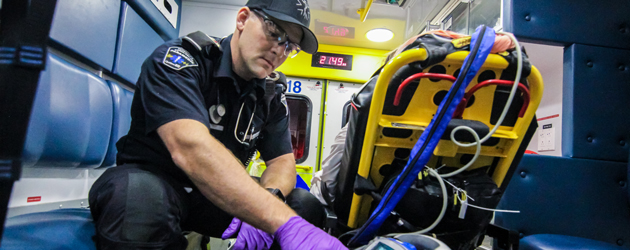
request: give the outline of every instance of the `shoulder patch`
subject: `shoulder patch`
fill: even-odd
[[[198,64],[190,53],[184,49],[180,47],[169,47],[169,48],[163,60],[163,64],[175,70],[180,70],[189,67],[194,67],[198,66]]]

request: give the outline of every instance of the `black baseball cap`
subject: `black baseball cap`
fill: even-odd
[[[312,54],[316,52],[318,48],[318,42],[313,32],[309,29],[310,21],[310,9],[307,0],[249,0],[246,5],[251,9],[259,9],[268,15],[278,20],[295,24],[301,26],[303,31],[303,37],[299,44],[302,50],[310,54]]]

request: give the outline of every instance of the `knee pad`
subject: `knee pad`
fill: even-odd
[[[184,197],[178,192],[184,192],[183,187],[180,191],[165,179],[153,173],[137,169],[128,169],[122,171],[118,171],[102,176],[92,189],[90,193],[90,203],[92,212],[96,225],[97,233],[100,241],[115,242],[123,244],[159,243],[170,244],[169,242],[180,241],[181,235],[180,223],[186,212]]]
[[[324,223],[325,217],[325,213],[324,208],[317,198],[308,191],[300,188],[295,188],[286,198],[286,204],[290,206],[297,214],[306,220],[310,223],[318,227],[322,227]]]

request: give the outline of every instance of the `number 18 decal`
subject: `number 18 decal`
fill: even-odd
[[[292,81],[290,80],[286,83],[288,83],[288,92],[293,93],[300,93],[302,89],[301,90],[301,85],[302,85],[300,81]]]

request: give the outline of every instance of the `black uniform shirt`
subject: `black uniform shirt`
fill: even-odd
[[[189,183],[189,179],[174,163],[165,145],[157,133],[157,128],[169,122],[180,119],[193,119],[205,125],[213,136],[224,144],[242,163],[246,164],[257,148],[264,160],[270,160],[282,155],[292,152],[289,129],[288,109],[283,91],[278,85],[266,83],[264,79],[253,79],[247,82],[233,72],[230,45],[231,36],[220,40],[220,46],[208,45],[199,49],[191,43],[181,38],[169,41],[157,48],[143,64],[134,95],[131,110],[132,121],[129,133],[117,142],[117,164],[136,163],[147,165],[153,170],[173,176],[178,180]],[[209,109],[221,106],[225,107],[225,115],[216,123],[210,120]]]

